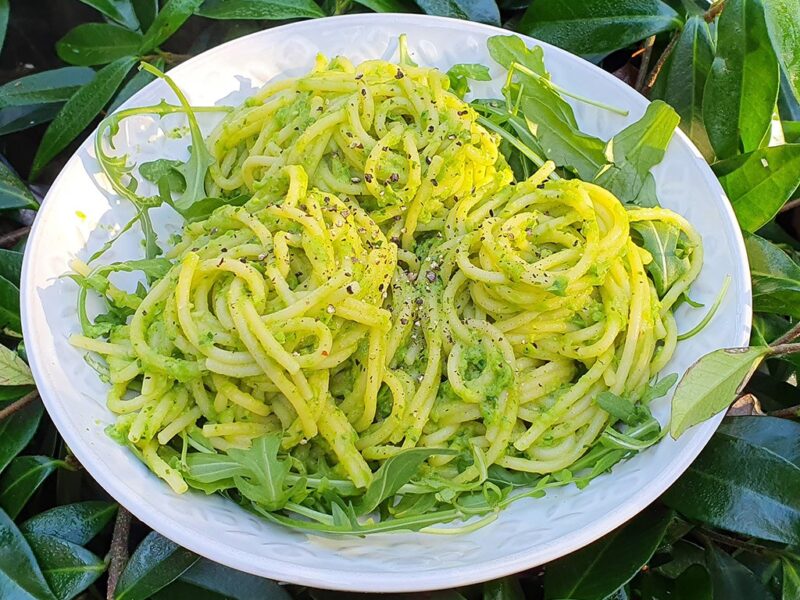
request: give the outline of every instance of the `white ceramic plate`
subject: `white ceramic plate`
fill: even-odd
[[[446,588],[499,577],[547,562],[582,547],[625,522],[658,497],[691,463],[717,427],[722,415],[694,428],[677,441],[669,438],[598,479],[582,492],[572,487],[549,492],[545,499],[519,501],[483,530],[455,537],[415,533],[333,538],[310,536],[269,524],[220,497],[191,493],[176,495],[122,447],[107,438],[103,428],[113,420],[104,403],[106,387],[66,338],[80,329],[76,313],[76,285],[63,277],[73,256],[85,259],[134,215],[132,207],[107,193],[89,140],[72,157],[52,187],[38,215],[26,251],[22,280],[23,325],[31,366],[47,409],[72,451],[101,486],[142,521],[174,541],[206,557],[238,569],[279,580],[333,589],[385,592]],[[344,55],[356,62],[371,58],[396,58],[397,35],[407,32],[412,56],[418,63],[446,69],[454,63],[491,63],[485,44],[487,38],[504,31],[475,23],[414,15],[375,15],[369,14],[308,21],[267,30],[224,44],[179,66],[170,73],[195,105],[236,103],[266,81],[307,72],[317,53]],[[683,134],[676,134],[662,163],[654,171],[661,203],[687,217],[704,237],[705,265],[691,292],[694,300],[711,303],[729,274],[733,283],[715,318],[698,336],[679,344],[677,353],[664,372],[683,372],[693,361],[713,349],[747,344],[751,317],[750,278],[742,239],[730,206],[711,170]],[[641,95],[600,69],[564,51],[542,44],[554,81],[571,90],[631,111],[626,118],[583,104],[574,105],[582,130],[607,138],[643,114],[647,103]],[[117,141],[144,161],[165,155],[185,157],[188,139],[165,135],[180,119],[158,122],[147,117],[125,125]],[[135,95],[126,106],[145,106],[174,97],[160,80]],[[141,258],[140,236],[135,232],[120,239],[106,260]],[[176,231],[180,223],[167,208],[154,215],[161,232]],[[703,311],[678,310],[679,331],[686,331],[699,319]],[[493,68],[496,80],[477,89],[477,96],[500,96],[500,69]],[[655,402],[655,414],[665,423],[669,413],[668,398]]]

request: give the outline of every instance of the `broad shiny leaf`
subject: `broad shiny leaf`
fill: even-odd
[[[95,537],[110,521],[116,513],[118,507],[115,503],[100,501],[86,501],[51,508],[30,518],[20,526],[21,531],[27,535],[31,534],[53,536],[78,545],[85,545]]]
[[[105,23],[84,23],[71,30],[56,43],[56,50],[59,57],[65,62],[76,65],[97,65],[109,63],[120,58],[136,54],[142,40],[142,35],[119,26]]]
[[[769,39],[762,0],[727,0],[718,22],[718,36],[716,53],[704,91],[703,106],[703,116],[710,141],[718,159],[731,158],[741,150],[749,152],[759,147],[769,127],[777,98],[779,83],[779,69],[777,59]]]
[[[11,415],[0,421],[0,472],[4,469],[18,453],[22,451],[32,439],[42,415],[43,408],[40,402],[31,402]],[[18,398],[25,394],[26,387],[16,391],[12,400],[0,401],[0,409],[5,408]]]
[[[16,352],[4,346],[0,346],[0,386],[20,386],[33,385],[34,381],[29,366],[20,357]]]
[[[745,535],[782,543],[797,544],[800,540],[800,468],[774,451],[775,444],[766,445],[757,437],[749,438],[739,432],[721,431],[715,435],[688,470],[662,497],[664,502],[689,518]]]
[[[682,24],[679,15],[670,6],[658,0],[617,0],[613,2],[597,0],[541,1],[531,2],[517,29],[535,38],[555,45],[577,54],[600,57],[644,39],[651,35],[677,28]]]
[[[206,0],[195,13],[201,16],[216,19],[263,19],[272,20],[322,17],[326,15],[319,6],[312,0]],[[403,11],[402,4],[397,0],[390,2],[390,0],[366,0],[370,3],[364,5],[378,12]],[[387,10],[377,10],[381,7],[386,3]]]
[[[620,528],[580,550],[548,565],[545,572],[545,600],[599,600],[607,597],[631,580],[651,558],[662,541],[673,516],[671,511],[651,507]]]
[[[782,600],[797,600],[800,596],[800,572],[797,564],[787,559],[783,559],[782,563],[783,575],[783,581]]]
[[[800,266],[783,250],[769,241],[756,235],[745,235],[745,244],[750,266],[753,289],[753,303],[756,311],[792,316],[800,319]]]
[[[0,210],[4,210],[24,208],[38,208],[38,203],[27,185],[21,180],[17,174],[13,171],[2,161],[0,161]]]
[[[10,0],[0,0],[0,50],[2,50],[4,43],[7,31],[10,12]]]
[[[94,554],[81,546],[54,536],[33,533],[24,535],[31,548],[52,591],[59,600],[69,600],[75,597],[86,589],[106,571],[106,563]]]
[[[12,518],[16,518],[30,498],[47,478],[63,462],[47,456],[20,456],[11,461],[0,477],[0,507]]]
[[[767,23],[772,42],[778,56],[783,71],[796,99],[800,101],[800,0],[768,0],[765,5]]]
[[[286,590],[273,581],[238,571],[213,562],[202,557],[181,576],[179,580],[162,590],[154,596],[154,600],[194,600],[198,598],[238,600],[289,600],[290,596]]]
[[[56,600],[45,580],[43,574],[29,545],[10,517],[0,508],[0,597],[17,600]]]
[[[63,103],[58,102],[37,105],[17,106],[13,106],[4,108],[0,108],[0,136],[6,135],[31,128],[43,123],[51,121],[62,107]]]
[[[152,531],[144,539],[134,552],[126,566],[120,578],[116,589],[115,600],[147,600],[152,595],[179,577],[197,561],[199,557],[157,533]]]
[[[714,164],[714,170],[731,202],[740,225],[745,231],[755,232],[772,219],[800,185],[800,144],[784,144],[784,145],[761,148],[749,153]]]
[[[713,159],[714,154],[704,125],[702,113],[702,101],[704,89],[714,56],[714,48],[713,39],[708,25],[701,16],[693,16],[688,19],[673,50],[664,64],[651,93],[651,98],[663,100],[674,108],[681,118],[680,126],[707,160]]]
[[[418,12],[418,10],[415,6],[407,4],[402,0],[353,0],[358,4],[379,13],[389,12],[400,13],[411,13]]]
[[[469,20],[494,25],[500,25],[500,14],[495,0],[416,0],[417,5],[427,14]]]
[[[724,409],[734,401],[737,393],[760,363],[769,350],[765,347],[720,349],[705,355],[692,365],[686,372],[676,388],[672,401],[671,436],[676,439],[689,428],[708,419]]]
[[[773,600],[773,596],[751,571],[731,556],[715,546],[711,545],[706,550],[706,561],[712,582],[713,596],[714,600]]]
[[[137,17],[131,0],[79,0],[82,2],[94,8],[109,18],[130,30],[135,30],[139,28],[139,22]]]
[[[64,101],[69,99],[80,87],[92,81],[96,75],[92,69],[85,67],[65,67],[57,69],[45,71],[22,77],[0,86],[0,108],[11,106],[23,106]]]
[[[168,0],[158,13],[155,19],[145,33],[140,46],[140,52],[144,53],[149,52],[161,44],[174,34],[202,3],[204,0]]]
[[[31,179],[35,179],[47,164],[72,141],[86,129],[111,98],[137,60],[134,56],[120,58],[103,68],[92,82],[84,86],[70,98],[46,130],[33,161],[31,169]]]

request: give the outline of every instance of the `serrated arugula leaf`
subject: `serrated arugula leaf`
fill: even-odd
[[[463,98],[470,91],[469,80],[478,81],[491,81],[491,76],[487,67],[479,64],[468,64],[460,63],[452,66],[446,73],[450,82],[450,91],[460,98]]]
[[[278,453],[280,449],[281,439],[279,435],[267,435],[255,440],[248,450],[232,449],[228,450],[228,456],[236,461],[246,470],[246,474],[232,475],[238,490],[247,498],[270,511],[278,510],[283,507],[290,497],[290,492],[287,488],[286,480],[290,466],[288,460],[279,458]]]
[[[641,236],[642,240],[641,246],[651,254],[653,260],[644,266],[652,278],[659,297],[663,296],[677,279],[687,272],[690,265],[688,258],[680,246],[681,232],[676,226],[662,221],[646,220],[631,223],[631,228]]]
[[[680,119],[676,112],[664,102],[657,100],[650,104],[642,118],[624,129],[609,141],[605,151],[609,164],[601,168],[595,178],[595,182],[609,190],[624,203],[633,203],[641,206],[650,207],[658,204],[655,194],[655,183],[649,170],[661,162]]]

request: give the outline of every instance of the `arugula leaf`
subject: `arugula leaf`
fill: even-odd
[[[255,440],[248,450],[234,449],[228,450],[228,455],[240,464],[247,471],[247,475],[239,474],[232,476],[237,488],[245,497],[261,506],[268,511],[274,511],[283,508],[290,496],[290,492],[287,488],[286,479],[289,472],[290,465],[288,460],[279,460],[278,455],[282,438],[277,434],[270,434]]]
[[[144,163],[138,166],[138,170],[142,178],[157,185],[162,202],[171,203],[173,193],[183,193],[186,188],[186,181],[180,169],[183,165],[183,161],[166,159],[158,159],[153,161]]]
[[[542,48],[537,46],[529,50],[518,36],[492,36],[487,42],[490,54],[496,62],[508,69],[513,69],[514,78],[518,82],[504,88],[507,105],[516,107],[523,116],[526,129],[535,137],[545,156],[560,166],[572,168],[583,179],[590,180],[605,162],[603,151],[604,143],[597,138],[580,132],[572,108],[550,84],[550,76],[545,69]],[[514,65],[522,65],[528,72],[514,69]]]
[[[644,266],[652,278],[659,297],[663,296],[677,279],[681,277],[689,268],[689,259],[679,251],[679,245],[681,232],[676,226],[660,221],[646,220],[631,223],[631,228],[641,235],[642,242],[641,246],[651,254],[653,260]]]
[[[183,93],[170,77],[151,65],[143,63],[142,68],[164,80],[176,95],[187,116],[190,131],[191,141],[190,157],[186,162],[176,168],[183,176],[187,186],[180,197],[173,202],[174,207],[181,215],[196,201],[205,197],[205,180],[208,167],[215,161],[207,148],[194,111]]]
[[[661,162],[680,118],[672,108],[658,99],[650,104],[642,118],[624,129],[613,137],[606,146],[606,156],[610,164],[603,167],[596,175],[595,182],[613,193],[623,202],[649,207],[658,205],[655,195],[655,182],[649,170]]]
[[[669,391],[678,381],[678,373],[672,373],[658,380],[647,387],[639,401],[644,404],[648,404],[653,400],[665,396]]]
[[[609,391],[605,391],[597,395],[595,399],[596,403],[616,420],[620,420],[629,425],[636,425],[639,421],[636,406],[629,400]]]
[[[450,91],[461,99],[470,91],[468,80],[479,81],[491,81],[491,76],[487,67],[479,64],[468,64],[460,63],[452,66],[447,72],[450,83]]]
[[[456,450],[429,448],[412,448],[399,453],[386,460],[374,475],[372,481],[367,488],[359,503],[355,508],[357,515],[363,515],[372,512],[386,499],[392,496],[415,475],[424,461],[433,455],[443,455],[456,454]]]

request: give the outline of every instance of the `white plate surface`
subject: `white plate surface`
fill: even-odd
[[[332,538],[309,536],[272,525],[219,497],[192,493],[176,496],[128,452],[103,434],[113,415],[105,408],[106,387],[66,338],[80,329],[76,313],[77,285],[63,277],[73,256],[85,259],[134,215],[132,207],[107,193],[89,140],[76,152],[53,185],[37,217],[26,252],[22,280],[23,325],[31,367],[49,413],[74,454],[99,484],[139,519],[177,543],[222,564],[274,579],[333,589],[384,592],[446,588],[494,578],[542,564],[584,546],[625,522],[658,497],[691,463],[715,430],[722,415],[694,428],[677,441],[668,438],[601,477],[581,492],[573,487],[549,492],[545,499],[519,501],[486,528],[457,537],[414,533]],[[446,69],[453,64],[476,62],[492,65],[484,43],[488,37],[505,31],[475,23],[415,15],[369,15],[306,21],[263,31],[222,45],[175,68],[170,73],[195,105],[237,103],[267,80],[301,74],[310,68],[317,53],[345,55],[355,63],[370,58],[396,59],[397,35],[407,32],[412,56],[418,63]],[[696,301],[711,303],[729,274],[733,283],[715,318],[700,334],[679,344],[677,353],[663,373],[683,372],[693,361],[713,349],[747,344],[751,317],[751,292],[746,255],[734,214],[711,170],[683,134],[676,134],[662,163],[654,171],[661,203],[687,217],[702,234],[706,253],[705,265],[691,292]],[[647,100],[608,73],[562,50],[542,44],[554,81],[575,92],[630,110],[626,118],[583,104],[574,104],[582,130],[607,138],[643,114]],[[146,117],[124,126],[118,142],[143,161],[165,156],[186,157],[188,140],[164,134],[182,123],[177,119],[159,122]],[[160,80],[135,95],[126,106],[144,106],[175,98]],[[104,260],[142,258],[139,233],[123,236]],[[161,209],[154,215],[163,239],[181,223],[168,209]],[[679,332],[689,329],[703,314],[683,306],[678,312]],[[493,67],[494,81],[475,90],[478,96],[498,96],[502,78],[498,67]],[[655,414],[665,423],[669,412],[668,398],[655,402]]]

